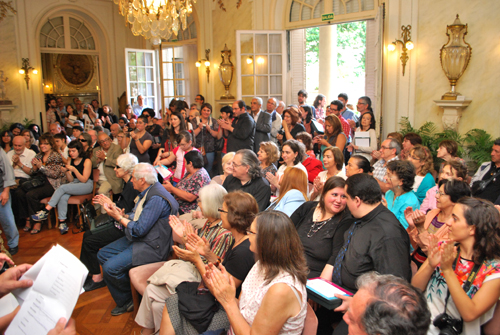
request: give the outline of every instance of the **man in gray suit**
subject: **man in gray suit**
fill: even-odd
[[[271,118],[271,114],[265,111],[261,110],[262,103],[262,99],[258,97],[254,97],[251,102],[251,108],[252,116],[255,120],[256,126],[254,141],[254,151],[256,154],[259,150],[261,142],[269,141],[272,124]]]

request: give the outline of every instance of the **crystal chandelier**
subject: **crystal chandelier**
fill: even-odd
[[[119,13],[125,17],[125,21],[130,24],[133,35],[136,36],[142,35],[145,39],[151,39],[151,42],[156,45],[160,43],[162,38],[167,40],[173,35],[177,36],[178,32],[182,24],[182,30],[186,29],[188,15],[192,13],[192,2],[196,3],[196,0],[114,0],[114,3],[118,5]]]

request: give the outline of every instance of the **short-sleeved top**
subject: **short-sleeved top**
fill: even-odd
[[[222,222],[221,220],[216,224],[210,228],[211,223],[207,221],[199,232],[199,236],[202,238],[206,238],[210,245],[210,249],[217,257],[225,258],[227,253],[234,242],[234,238],[231,232],[222,227]],[[202,255],[202,260],[207,263],[206,259]]]
[[[294,139],[296,138],[297,134],[301,132],[306,131],[304,125],[300,124],[302,123],[297,123],[292,129],[290,132],[290,133]],[[286,140],[285,137],[284,140]]]
[[[440,267],[439,265],[434,271],[429,281],[425,294],[430,311],[432,316],[431,321],[438,315],[444,312],[445,300],[448,288]],[[492,280],[500,280],[500,260],[488,260],[483,263],[478,272],[470,288],[466,293],[471,300],[485,282]],[[480,335],[480,326],[492,318],[495,307],[494,305],[492,308],[475,320],[470,322],[463,322],[463,334],[472,335]],[[455,273],[461,285],[466,281],[474,266],[474,262],[461,257],[455,269]],[[446,310],[447,314],[454,318],[458,319],[462,318],[450,294]],[[439,334],[439,330],[431,323],[428,334],[436,335]]]
[[[411,281],[410,252],[410,243],[408,234],[392,212],[380,203],[376,208],[361,218],[356,218],[357,228],[355,229],[342,262],[341,274],[342,286],[352,292],[357,292],[356,281],[359,276],[367,272],[376,271],[382,274],[392,274],[400,277],[408,281]],[[344,235],[344,241],[347,238],[348,230]],[[334,265],[336,263],[329,261],[328,264]]]
[[[141,162],[150,163],[150,159],[148,150],[146,150],[142,155],[137,148],[136,142],[132,139],[130,142],[130,153],[136,156],[137,157],[139,162]],[[146,131],[143,136],[139,139],[140,143],[143,145],[146,140],[151,140],[149,141],[153,142],[153,137]]]
[[[405,193],[401,195],[394,199],[395,194],[392,190],[388,190],[385,195],[387,203],[387,207],[396,217],[400,222],[405,229],[409,227],[405,217],[404,212],[407,207],[412,207],[413,211],[420,208],[420,203],[416,195],[413,190]]]
[[[202,167],[190,177],[184,176],[179,182],[176,187],[181,190],[185,191],[198,197],[199,190],[204,186],[209,184],[211,180],[206,170]],[[186,213],[197,208],[197,201],[189,202],[184,200],[177,197],[175,197],[179,204],[179,212]]]
[[[387,169],[386,165],[384,166],[385,162],[386,163],[384,159],[380,159],[380,160],[376,162],[373,166],[373,177],[382,182],[385,182],[385,178]],[[395,158],[390,159],[387,163],[394,160],[399,160],[398,156],[393,157]]]
[[[319,210],[317,201],[310,201],[303,204],[292,214],[291,218],[296,228],[304,248],[307,263],[309,270],[308,278],[312,278],[319,277],[325,266],[329,261],[334,262],[337,255],[344,243],[344,233],[350,227],[354,220],[352,216],[347,208],[342,212],[328,220],[321,228],[314,233],[314,231],[318,228],[320,221],[316,222],[314,220],[315,211]]]
[[[174,172],[173,178],[172,178],[174,182],[179,182],[185,175],[185,165],[184,156],[186,152],[178,146],[171,152],[175,155],[176,159],[176,168]],[[199,151],[199,150],[193,147],[192,150],[194,150]]]
[[[228,273],[232,275],[235,278],[243,282],[255,263],[255,257],[254,253],[250,249],[250,243],[249,239],[245,239],[245,240],[235,247],[231,247],[231,249],[227,251],[222,263]],[[241,285],[236,291],[236,297],[239,297],[241,290]]]
[[[82,158],[79,164],[77,165],[74,164],[74,160],[72,158],[71,161],[71,165],[75,167],[80,174],[83,175],[84,169],[84,164],[87,159],[90,159],[88,158]],[[89,180],[93,180],[93,175],[92,170],[89,177]],[[74,172],[72,172],[72,174],[73,178],[77,179],[77,178]]]
[[[262,175],[265,176],[266,176],[267,173],[270,172],[274,175],[276,174],[277,170],[275,164],[271,163],[272,164],[266,167],[267,168],[262,169]]]

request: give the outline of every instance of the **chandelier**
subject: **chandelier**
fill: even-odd
[[[162,38],[167,40],[173,35],[177,36],[179,30],[182,26],[182,30],[186,29],[188,15],[192,13],[192,2],[196,3],[196,0],[114,0],[114,3],[118,5],[119,13],[125,17],[126,23],[130,24],[133,35],[136,36],[142,35],[145,39],[150,39],[154,45],[160,44]]]

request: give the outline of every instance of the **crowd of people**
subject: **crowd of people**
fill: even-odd
[[[318,95],[312,105],[307,105],[307,91],[300,90],[295,106],[269,98],[264,109],[262,98],[254,97],[248,107],[242,99],[222,108],[220,119],[214,119],[212,106],[199,94],[193,104],[174,99],[163,115],[144,105],[141,95],[119,118],[107,104],[101,107],[96,99],[86,106],[78,99],[66,106],[61,98],[48,100],[46,134],[36,124],[26,129],[18,122],[0,136],[0,177],[2,181],[0,219],[12,255],[18,252],[19,235],[16,224],[32,234],[38,234],[53,208],[57,208],[60,234],[68,233],[68,198],[97,191],[93,201],[103,225],[84,232],[80,259],[90,271],[83,288],[88,291],[107,287],[117,305],[110,313],[115,316],[138,309],[136,321],[143,329],[141,334],[243,334],[267,332],[274,334],[302,334],[309,303],[318,317],[318,334],[499,334],[500,308],[495,307],[500,296],[500,138],[494,142],[490,162],[483,163],[470,179],[465,162],[457,156],[457,143],[448,139],[439,143],[438,157],[443,161],[436,167],[431,153],[417,133],[392,133],[378,142],[370,97],[359,97],[355,111],[348,107],[348,96],[343,92],[327,106],[326,96]],[[307,299],[306,281],[319,276],[353,293],[354,297],[338,296],[343,304],[333,311]],[[129,269],[159,262],[164,263],[148,281],[140,306],[134,306],[130,284]],[[11,270],[0,276],[0,292],[5,292],[16,279]]]

